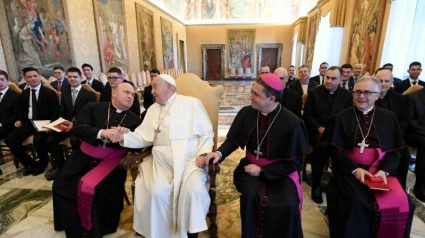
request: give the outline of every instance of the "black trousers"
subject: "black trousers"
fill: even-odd
[[[4,124],[1,128],[0,126],[0,140],[2,140],[7,137],[14,128],[15,127],[6,126],[6,128]]]
[[[417,148],[416,161],[415,169],[416,179],[415,187],[421,186],[425,186],[425,137],[420,135],[419,135],[410,134],[406,135],[406,142],[410,145],[416,148]]]
[[[329,159],[330,153],[328,146],[322,143],[315,143],[313,147],[313,151],[312,152],[309,156],[310,156],[312,175],[313,182],[312,187],[320,187],[323,174],[324,168]]]
[[[408,173],[409,165],[411,158],[407,145],[401,151],[401,156],[398,168],[398,175],[399,181],[403,189],[406,190],[407,175]]]
[[[63,150],[60,145],[60,142],[70,137],[70,142],[73,150],[77,149],[80,145],[80,141],[74,136],[73,136],[71,132],[65,133],[61,133],[53,132],[48,136],[47,141],[48,150],[52,157],[52,159],[51,163],[53,168],[61,168],[65,161],[64,154]]]
[[[20,127],[14,130],[6,137],[5,142],[10,149],[13,154],[18,160],[22,164],[26,167],[32,166],[35,167],[39,166],[42,167],[46,167],[48,163],[48,150],[46,145],[46,141],[49,134],[42,132],[37,132],[31,122],[26,122]],[[38,165],[33,158],[27,154],[22,143],[25,139],[32,135],[34,135],[33,143],[38,157],[40,161]]]

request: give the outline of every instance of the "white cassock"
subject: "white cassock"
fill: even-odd
[[[135,131],[125,134],[122,146],[130,148],[143,148],[153,144],[152,155],[146,158],[141,165],[140,173],[135,182],[134,217],[133,229],[140,234],[148,238],[187,237],[187,232],[196,233],[208,229],[205,218],[210,204],[210,200],[206,185],[207,179],[207,171],[196,166],[196,158],[200,155],[211,151],[213,146],[213,129],[207,113],[201,102],[195,98],[174,94],[163,107],[157,103],[150,106],[143,122]],[[161,118],[164,118],[159,128],[161,132],[155,138],[155,133]]]

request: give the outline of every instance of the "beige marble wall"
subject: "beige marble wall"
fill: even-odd
[[[3,46],[0,38],[0,69],[3,70],[7,71],[7,67],[4,53],[3,48]]]
[[[64,2],[68,25],[71,49],[71,53],[73,56],[75,66],[80,68],[83,63],[88,63],[93,66],[95,74],[99,74],[101,69],[100,64],[99,49],[97,39],[93,6],[92,0],[65,0]]]
[[[139,44],[138,40],[137,23],[135,2],[150,10],[154,13],[154,27],[156,59],[157,68],[161,70],[164,68],[163,58],[160,17],[164,17],[172,23],[173,37],[174,53],[174,57],[176,68],[178,63],[177,52],[178,49],[177,44],[178,40],[182,40],[186,42],[186,28],[183,24],[146,2],[141,0],[125,0],[125,6],[126,22],[129,52],[130,64],[130,71],[140,71],[141,65],[139,55]],[[178,35],[179,39],[176,39],[176,32]],[[187,54],[185,49],[185,60]]]

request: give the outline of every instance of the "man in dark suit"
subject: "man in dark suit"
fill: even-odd
[[[104,86],[102,82],[93,78],[93,67],[90,65],[86,63],[85,62],[82,66],[83,73],[86,78],[86,80],[82,81],[81,84],[86,84],[86,83],[90,86],[96,91],[102,93],[104,89]]]
[[[17,119],[19,114],[20,109],[20,105],[19,96],[20,94],[10,89],[8,85],[9,81],[8,74],[4,71],[0,69],[0,140],[4,139],[14,128],[14,123]]]
[[[301,95],[309,93],[308,92],[308,91],[315,87],[319,85],[319,84],[315,82],[310,80],[310,76],[309,69],[306,65],[303,65],[298,68],[298,73],[299,79],[289,84],[289,87]]]
[[[343,71],[343,73],[340,86],[350,91],[350,92],[353,91],[354,86],[355,82],[353,76],[353,68],[351,64],[343,64],[341,67]]]
[[[390,70],[392,73],[393,69],[393,64],[389,63],[387,63],[383,65],[382,68]],[[393,85],[402,81],[400,78],[394,77],[393,78]]]
[[[319,71],[319,75],[313,76],[315,77],[310,78],[311,81],[314,81],[320,85],[323,85],[324,83],[325,78],[327,71],[329,67],[328,63],[327,62],[323,62],[320,64]]]
[[[24,90],[20,96],[21,109],[17,120],[13,125],[17,128],[6,137],[5,142],[13,154],[25,168],[23,175],[26,176],[31,174],[36,175],[43,173],[48,163],[48,151],[46,145],[48,134],[44,132],[38,132],[35,128],[31,121],[34,120],[48,120],[53,121],[57,119],[59,115],[59,100],[57,95],[54,91],[42,86],[39,71],[34,68],[29,67],[23,69],[25,79],[30,87]],[[40,161],[38,163],[26,153],[22,142],[31,135],[34,135],[33,143]]]
[[[298,80],[295,76],[296,76],[296,70],[295,66],[292,65],[288,67],[288,81],[286,87],[288,87],[290,83],[294,82]]]
[[[420,75],[422,70],[421,67],[421,63],[416,61],[412,62],[409,66],[409,70],[406,71],[409,73],[409,78],[406,79],[401,81],[401,82],[394,85],[394,91],[397,92],[401,94],[405,91],[412,86],[417,85],[421,85],[425,87],[425,82],[421,81],[419,78]]]
[[[343,73],[342,69],[336,66],[329,67],[326,77],[325,84],[312,89],[309,93],[304,108],[304,112],[303,116],[309,137],[310,144],[314,150],[311,155],[311,162],[313,182],[312,187],[311,197],[314,202],[319,203],[323,202],[321,186],[321,180],[323,173],[324,167],[328,160],[330,152],[327,146],[319,141],[327,125],[330,121],[333,115],[340,111],[352,106],[352,94],[347,90],[339,87],[341,79]]]
[[[407,101],[405,96],[403,96],[398,93],[394,92],[391,88],[393,82],[392,71],[382,68],[376,73],[375,77],[379,79],[381,83],[381,94],[379,99],[375,102],[375,106],[380,107],[393,112],[397,115],[398,121],[401,128],[402,135],[404,136],[408,123],[408,116],[406,108]],[[401,156],[398,168],[398,176],[401,186],[406,190],[406,183],[409,165],[411,157],[407,145],[401,151]]]
[[[150,85],[146,87],[145,86],[143,93],[143,106],[145,110],[141,115],[141,119],[143,120],[149,107],[155,102],[154,98],[152,94],[152,86]],[[150,72],[150,74],[151,80],[160,74],[160,71],[156,69],[152,69]]]
[[[53,75],[57,80],[50,83],[50,84],[56,91],[61,92],[65,89],[69,87],[68,80],[65,76],[65,71],[63,67],[61,66],[57,66],[53,68]]]
[[[354,83],[360,78],[362,77],[364,67],[363,64],[357,63],[355,65],[354,63],[353,72],[353,77],[352,75],[354,82]]]
[[[288,77],[287,70],[282,67],[278,67],[274,72],[274,74],[278,75],[281,80],[282,80],[283,84],[282,96],[280,100],[280,104],[289,110],[293,113],[300,118],[301,118],[302,103],[302,96],[298,93],[291,89],[286,87]]]
[[[70,88],[62,90],[61,98],[60,117],[72,122],[80,110],[87,104],[91,102],[96,102],[96,98],[95,93],[84,89],[81,84],[82,76],[81,72],[77,67],[72,67],[67,70],[67,75]],[[70,137],[70,142],[74,151],[80,144],[78,139],[71,135],[72,123],[65,132],[51,132],[47,140],[48,149],[53,158],[51,162],[53,168],[45,173],[46,180],[53,180],[55,177],[57,172],[65,162],[64,153],[59,143],[64,140]]]
[[[104,89],[100,96],[100,102],[111,102],[112,90],[112,88],[121,83],[128,83],[134,87],[133,83],[130,82],[124,79],[121,69],[117,68],[118,67],[114,67],[109,70],[107,75],[108,83],[106,84]],[[134,112],[136,115],[140,116],[140,103],[137,94],[134,97],[133,105],[130,109],[130,111]]]
[[[416,91],[411,93],[407,95],[408,100],[407,109],[409,116],[410,121],[406,132],[405,139],[408,145],[415,147],[417,149],[416,158],[416,164],[415,168],[416,180],[414,187],[414,193],[417,198],[423,202],[425,202],[425,88]]]

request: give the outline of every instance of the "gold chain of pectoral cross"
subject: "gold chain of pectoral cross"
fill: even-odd
[[[362,142],[357,144],[360,148],[360,153],[363,153],[365,147],[369,147],[369,144],[366,144],[366,139],[369,135],[373,122],[374,119],[375,109],[373,109],[373,113],[371,121],[366,136],[364,136],[363,131],[358,118],[356,113],[354,107],[353,108],[354,114],[356,118],[359,129],[361,133],[362,138],[363,138]]]
[[[170,105],[161,118],[161,114],[162,110],[166,105],[161,105],[161,107],[158,119],[158,125],[156,129],[154,131],[154,140],[156,140],[159,133],[161,133],[160,126],[163,122],[165,118],[165,117],[170,109],[175,100],[175,97],[174,99],[170,104]]]

